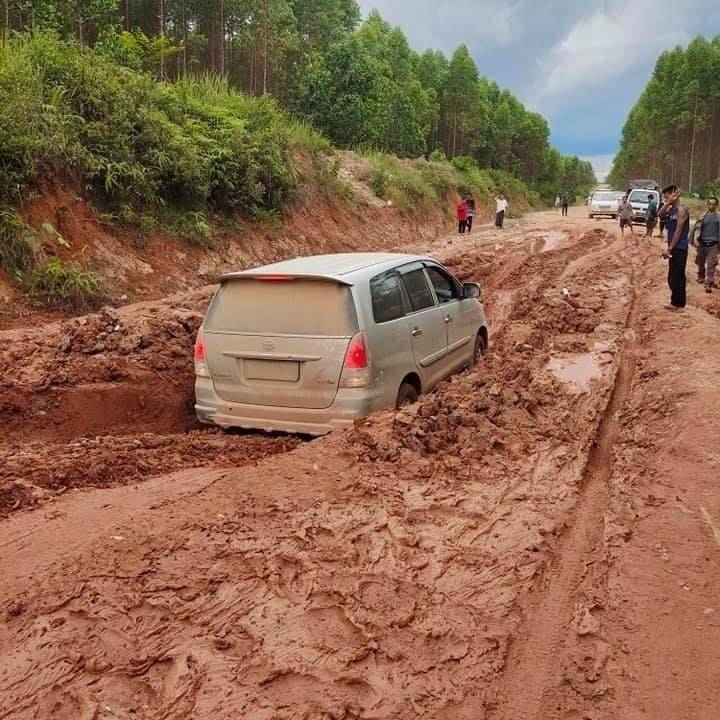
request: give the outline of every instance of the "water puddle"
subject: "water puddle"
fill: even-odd
[[[552,358],[547,365],[559,381],[567,385],[572,392],[579,395],[590,391],[592,380],[599,380],[602,376],[602,369],[599,359],[594,354],[587,353],[565,358]]]
[[[536,253],[540,252],[542,253],[554,250],[562,246],[567,241],[569,237],[568,233],[561,231],[551,230],[553,231],[547,231],[534,233],[531,242],[531,252]]]

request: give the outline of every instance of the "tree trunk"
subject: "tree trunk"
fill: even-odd
[[[263,95],[267,93],[268,81],[268,37],[269,31],[268,24],[269,26],[267,2],[265,4],[265,10],[263,20],[262,34],[263,50],[263,65],[262,69],[263,75],[262,87],[263,91]]]
[[[125,0],[124,5],[125,30],[128,32],[130,31],[130,23],[129,4],[129,0]]]
[[[451,158],[454,158],[456,154],[457,134],[458,122],[458,111],[456,106],[454,110],[453,126],[452,139],[452,143]]]
[[[689,166],[689,172],[688,191],[692,193],[693,185],[694,158],[697,124],[697,116],[699,100],[699,96],[696,94],[693,120],[693,124],[691,146]]]
[[[225,23],[224,0],[219,0],[219,53],[220,57],[219,68],[220,75],[225,75]]]
[[[183,77],[187,77],[187,28],[186,5],[186,1],[182,0],[181,10],[182,22],[182,41],[183,45],[182,58],[182,65]]]
[[[7,42],[10,25],[10,17],[9,0],[4,0],[4,17],[3,36],[2,38],[3,42],[3,47]]]
[[[165,38],[165,9],[164,0],[159,0],[159,36],[161,40]],[[164,53],[164,49],[161,43],[160,56],[160,77],[163,78],[165,73]]]

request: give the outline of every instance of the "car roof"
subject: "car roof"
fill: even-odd
[[[229,273],[222,276],[221,281],[272,275],[291,275],[297,277],[321,277],[338,280],[347,284],[352,284],[354,279],[369,272],[373,274],[399,265],[416,261],[433,261],[426,256],[396,253],[338,253],[300,257],[242,271]]]

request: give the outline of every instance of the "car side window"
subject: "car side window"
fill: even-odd
[[[460,298],[457,287],[448,275],[438,268],[433,266],[428,266],[426,269],[431,282],[440,303],[443,304]]]
[[[419,311],[434,306],[435,303],[423,269],[419,268],[402,273],[402,281],[406,291],[413,311]]]
[[[391,271],[377,276],[371,279],[370,286],[372,305],[375,322],[379,324],[397,319],[405,315],[405,308],[399,275]]]

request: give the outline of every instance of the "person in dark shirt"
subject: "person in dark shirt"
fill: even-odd
[[[720,245],[720,215],[718,211],[718,198],[712,196],[707,203],[707,212],[697,221],[693,233],[693,243],[697,249],[696,263],[698,268],[698,283],[705,284],[705,293],[711,293],[715,283],[715,275],[718,259],[718,249]]]
[[[658,212],[658,216],[666,221],[668,237],[668,247],[663,250],[663,257],[669,261],[668,276],[668,284],[671,290],[671,299],[667,309],[678,310],[686,307],[686,270],[689,242],[689,228],[690,222],[688,209],[680,203],[681,195],[677,185],[670,185],[663,190],[664,203]]]
[[[473,222],[476,210],[475,202],[472,196],[468,196],[466,200],[467,210],[467,219],[466,224],[467,232],[470,233],[472,229]]]
[[[655,228],[657,224],[657,219],[658,205],[654,194],[648,194],[648,205],[646,213],[646,237],[652,237]]]

